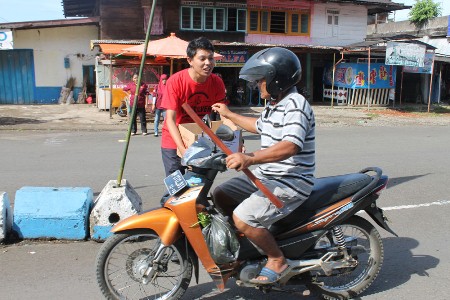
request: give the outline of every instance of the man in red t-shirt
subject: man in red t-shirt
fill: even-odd
[[[190,65],[190,68],[177,72],[167,80],[166,91],[163,98],[161,107],[166,110],[166,116],[162,130],[162,135],[161,150],[166,176],[179,169],[184,174],[184,169],[181,165],[180,157],[177,154],[177,147],[182,155],[186,151],[186,147],[183,142],[178,128],[178,124],[194,122],[182,108],[182,104],[187,102],[200,117],[211,113],[211,106],[216,103],[223,101],[226,97],[224,84],[221,78],[212,73],[215,64],[214,55],[214,48],[210,41],[204,37],[200,37],[191,41],[187,48],[187,60]]]

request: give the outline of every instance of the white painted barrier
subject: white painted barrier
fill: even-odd
[[[141,212],[142,208],[142,201],[140,197],[126,179],[123,179],[120,187],[116,187],[118,181],[114,180],[109,181],[95,201],[90,216],[90,229],[91,239],[100,241],[108,238],[111,234],[110,229],[118,222],[128,217]]]
[[[6,192],[0,192],[0,242],[3,242],[8,237],[12,227],[13,214],[11,209],[10,202],[8,196]]]

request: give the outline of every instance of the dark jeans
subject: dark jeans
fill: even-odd
[[[185,172],[186,167],[182,166],[181,163],[181,158],[177,155],[177,151],[178,150],[174,149],[161,148],[162,160],[164,165],[166,177],[168,176],[177,170],[181,170],[180,171],[183,175]]]
[[[132,131],[133,133],[137,133],[137,116],[139,115],[141,125],[141,129],[142,133],[147,133],[146,116],[146,112],[145,107],[137,107],[136,109],[136,113],[132,122]]]

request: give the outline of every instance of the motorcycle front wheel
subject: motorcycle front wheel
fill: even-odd
[[[192,263],[188,257],[185,245],[180,241],[166,248],[164,256],[157,265],[155,274],[145,282],[143,275],[149,267],[152,267],[154,256],[161,243],[159,237],[154,232],[147,230],[136,230],[131,232],[121,233],[117,233],[107,239],[101,248],[97,256],[96,263],[96,269],[97,281],[104,296],[108,299],[114,300],[123,299],[178,299],[182,297],[189,285],[192,274]]]
[[[321,272],[315,272],[311,274],[317,281],[319,289],[323,290],[323,297],[326,299],[350,299],[361,293],[370,286],[377,276],[381,268],[384,253],[382,240],[376,228],[368,221],[358,216],[354,216],[340,225],[347,245],[347,250],[350,256],[357,261],[357,265],[354,267],[333,270],[333,274],[328,276]],[[328,248],[336,249],[336,239],[331,230],[317,242],[316,247],[321,249]]]

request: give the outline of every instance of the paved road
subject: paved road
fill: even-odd
[[[378,204],[388,208],[388,215],[392,221],[391,227],[401,236],[396,238],[379,229],[385,244],[385,261],[382,271],[372,287],[363,294],[362,299],[449,299],[450,265],[448,235],[450,206],[449,201],[450,156],[449,152],[450,138],[448,126],[423,127],[409,126],[405,127],[359,127],[319,128],[317,134],[317,176],[325,176],[357,171],[367,166],[380,166],[390,177],[389,187],[382,196]],[[124,132],[17,132],[1,131],[0,146],[2,157],[0,177],[0,190],[5,190],[13,201],[15,191],[23,186],[89,186],[97,196],[109,179],[116,179],[124,146],[123,142]],[[45,241],[38,242],[24,241],[16,244],[0,246],[0,299],[102,299],[95,282],[94,267],[95,256],[101,244],[89,241],[75,242]],[[124,178],[128,179],[143,199],[145,209],[156,205],[164,189],[161,181],[163,174],[159,150],[159,140],[151,136],[135,136],[131,143]],[[299,299],[298,294],[273,293],[266,295],[252,289],[237,288],[232,280],[227,284],[225,293],[217,295],[209,277],[202,271],[199,284],[192,283],[184,299],[278,299]],[[246,143],[248,149],[256,149],[259,141],[256,136],[247,136]],[[219,182],[236,174],[231,171],[221,175]]]

